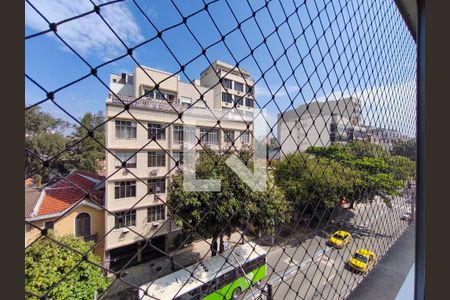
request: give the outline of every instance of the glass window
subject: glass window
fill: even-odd
[[[251,85],[246,85],[246,93],[251,94],[253,94],[253,87],[249,86]]]
[[[233,102],[233,98],[232,95],[228,94],[229,93],[222,92],[222,101],[224,102],[231,103]]]
[[[179,165],[183,164],[183,161],[184,157],[183,152],[173,152],[173,158],[175,162],[179,162]]]
[[[162,100],[166,101],[171,102],[174,100],[176,95],[173,93],[163,91],[159,90],[155,90],[149,89],[144,88],[144,95],[147,97],[154,98],[152,99]]]
[[[49,230],[53,230],[54,228],[54,221],[46,221],[48,222],[44,222],[44,228],[45,228]]]
[[[183,144],[184,140],[184,135],[183,126],[177,125],[175,125],[174,128],[174,143],[177,144]]]
[[[243,97],[237,96],[235,96],[235,101],[237,105],[243,105]]]
[[[91,218],[89,214],[87,213],[79,213],[75,219],[75,235],[79,237],[86,237],[90,235],[91,235]]]
[[[117,156],[116,160],[115,167],[118,168],[122,167],[122,162],[125,162],[126,160],[126,167],[129,168],[136,168],[137,164],[136,154],[133,152],[116,152],[115,155]]]
[[[166,192],[166,179],[164,178],[156,178],[154,179],[150,179],[147,181],[148,185],[148,190],[149,194],[162,194]]]
[[[127,84],[133,84],[133,82],[134,76],[132,75],[127,75]]]
[[[130,211],[120,212],[116,213],[115,224],[115,229],[117,229],[125,227],[136,226],[136,210],[132,210]]]
[[[242,83],[236,82],[235,83],[235,90],[242,92],[244,91],[244,85]]]
[[[165,153],[163,152],[148,152],[148,167],[164,167],[166,164]]]
[[[224,141],[227,142],[234,142],[234,131],[230,130],[225,130],[224,133]]]
[[[119,120],[115,120],[115,125],[116,135],[115,133],[116,138],[125,139],[129,139],[136,138],[136,122]]]
[[[203,144],[216,145],[218,144],[219,136],[219,132],[217,128],[200,128],[200,131],[201,141]]]
[[[180,97],[180,105],[188,106],[192,103],[192,99],[187,97]]]
[[[130,197],[135,197],[136,195],[136,181],[122,181],[120,182],[115,182],[115,199]]]
[[[165,220],[165,206],[163,205],[154,205],[156,206],[149,207],[147,212],[148,214],[147,218],[148,222],[153,222],[163,220]]]
[[[225,79],[224,77],[223,82],[223,86],[228,89],[232,89],[232,81],[228,79]]]
[[[249,132],[247,131],[243,131],[241,135],[241,143],[245,144],[249,144]]]
[[[152,139],[154,137],[158,140],[165,140],[166,132],[166,127],[162,124],[152,123],[148,123],[148,139]]]
[[[249,107],[254,107],[254,100],[250,98],[246,98],[246,106]]]

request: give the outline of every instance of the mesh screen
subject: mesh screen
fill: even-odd
[[[415,194],[416,74],[416,45],[393,1],[340,0],[336,1],[139,1],[90,1],[66,2],[26,0],[26,33],[25,180],[33,180],[34,185],[26,188],[25,245],[25,293],[31,299],[345,299],[409,226],[414,217]],[[101,114],[84,114],[102,109]]]

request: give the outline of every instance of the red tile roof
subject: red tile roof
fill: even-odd
[[[99,180],[103,181],[105,177],[85,171],[81,171],[77,170],[68,175],[63,179],[60,180],[43,190],[45,194],[41,203],[37,214],[38,216],[57,213],[64,211],[82,200],[87,198],[86,193],[90,192],[89,196],[91,200],[103,205],[104,188],[98,189],[91,191],[96,185]]]

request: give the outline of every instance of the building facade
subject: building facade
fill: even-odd
[[[293,153],[299,151],[304,151],[311,146],[327,146],[333,143],[346,143],[353,140],[369,140],[369,134],[367,129],[363,122],[361,114],[361,108],[358,99],[352,97],[336,100],[332,100],[325,102],[315,102],[301,105],[297,108],[278,114],[278,140],[281,146],[280,152],[283,154]]]
[[[103,207],[104,185],[103,183],[104,177],[85,171],[77,170],[72,172],[64,178],[42,189],[25,186],[25,220],[33,225],[25,224],[25,246],[29,245],[37,239],[41,234],[41,229],[53,230],[54,234],[59,236],[72,235],[79,237],[87,241],[95,242],[94,253],[102,259],[104,258],[104,244],[103,240],[104,232],[104,212]],[[86,197],[85,192],[91,192],[88,200]]]
[[[186,139],[194,143],[199,139],[201,144],[195,145],[191,151],[200,151],[206,146],[214,150],[242,149],[251,146],[252,119],[245,112],[253,111],[249,106],[237,104],[233,111],[227,110],[228,102],[222,100],[222,92],[218,78],[214,81],[212,71],[221,64],[217,63],[203,72],[203,80],[195,80],[191,83],[182,82],[178,76],[162,71],[150,68],[136,68],[132,74],[112,74],[110,78],[110,88],[114,94],[109,94],[106,103],[106,112],[108,120],[105,130],[106,138],[106,171],[105,206],[108,212],[105,216],[105,232],[109,232],[105,238],[106,261],[111,268],[119,268],[133,258],[132,264],[147,260],[168,252],[173,245],[180,230],[170,218],[165,204],[172,175],[182,170],[183,156],[183,144]],[[242,82],[235,74],[228,74],[231,82]],[[192,126],[193,130],[185,137],[184,125]],[[233,98],[241,92],[229,90],[233,99],[239,102],[240,98]],[[252,94],[248,99],[254,99]]]

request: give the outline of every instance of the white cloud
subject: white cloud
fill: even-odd
[[[125,48],[113,33],[96,13],[87,15],[60,25],[57,30],[58,34],[72,47],[83,55],[90,55],[94,54],[105,59],[110,58],[126,52]],[[124,3],[114,3],[101,7],[100,13],[123,41],[129,46],[133,46],[144,39],[133,15]],[[40,0],[31,2],[50,22],[58,22],[87,12],[93,9],[93,5],[87,0]],[[25,25],[37,31],[42,31],[48,29],[47,23],[35,12],[31,6],[27,4],[25,12]],[[57,37],[50,32],[48,36]],[[103,0],[97,2],[106,2]]]

